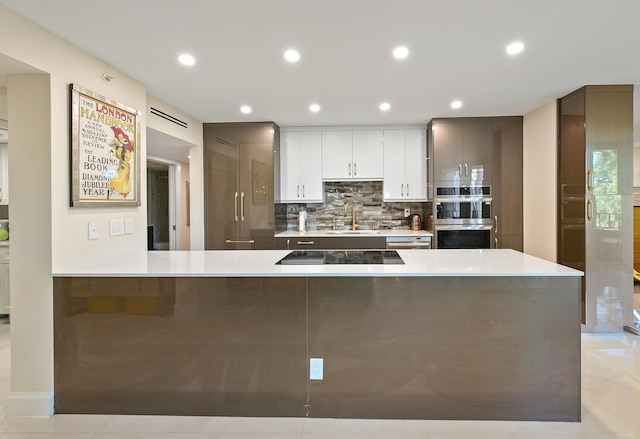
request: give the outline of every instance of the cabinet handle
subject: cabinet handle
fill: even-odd
[[[592,191],[593,189],[594,174],[592,169],[589,169],[587,173],[587,187],[589,191]]]
[[[351,163],[349,163],[348,166],[348,175],[351,176]]]
[[[409,197],[409,184],[407,184],[406,187],[407,187],[406,196]]]
[[[290,250],[290,241],[288,238],[286,242],[287,246],[287,250]]]
[[[234,212],[235,220],[237,223],[239,218],[238,213],[238,194],[239,193],[235,192],[234,207]]]
[[[498,238],[494,238],[494,248],[497,249],[499,248],[499,243]]]
[[[462,165],[460,164],[458,165],[459,169],[459,176],[462,176]]]
[[[256,241],[252,240],[230,240],[228,239],[224,242],[229,243],[253,243]]]
[[[401,196],[404,196],[404,184],[401,184]]]
[[[244,209],[244,201],[245,195],[244,197],[244,192],[241,192],[241,212],[240,210],[241,221],[245,222]]]
[[[297,241],[296,245],[314,245],[314,241]]]
[[[297,196],[299,199],[300,195],[300,185],[297,185]]]
[[[498,215],[494,216],[494,220],[495,224],[494,233],[498,234],[498,216],[496,216]]]
[[[305,198],[305,187],[306,186],[302,185],[302,197]]]
[[[590,221],[593,219],[593,202],[590,198],[587,202],[587,220]]]
[[[354,174],[353,172],[354,178],[357,174],[357,163],[354,162],[353,166],[354,172]]]
[[[465,162],[464,168],[465,166],[465,176],[468,176],[468,166]]]

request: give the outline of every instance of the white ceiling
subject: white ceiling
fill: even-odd
[[[637,104],[640,93],[640,1],[636,0],[293,0],[112,0],[103,2],[71,0],[0,0],[0,3],[145,84],[150,95],[204,122],[272,120],[282,126],[398,124],[425,124],[431,117],[521,115],[587,84],[635,84]],[[526,43],[525,51],[517,57],[507,57],[504,47],[516,39]],[[408,46],[411,55],[401,62],[391,58],[392,49],[399,44]],[[290,47],[301,51],[301,60],[295,65],[284,62],[283,52]],[[192,53],[198,62],[188,69],[175,62],[181,52]],[[639,139],[640,111],[635,111],[636,145]],[[385,100],[391,104],[391,110],[382,114],[377,105]],[[454,111],[449,106],[452,100],[461,99],[464,107]],[[251,105],[254,110],[250,115],[240,114],[240,105]],[[317,102],[323,109],[313,115],[307,108]]]

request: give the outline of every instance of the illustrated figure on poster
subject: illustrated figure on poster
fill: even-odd
[[[117,173],[110,182],[109,188],[117,192],[126,198],[131,189],[131,184],[130,177],[131,167],[130,163],[133,156],[134,149],[134,145],[127,135],[122,129],[113,126],[110,128],[114,131],[113,147],[113,151],[119,163],[118,166]]]

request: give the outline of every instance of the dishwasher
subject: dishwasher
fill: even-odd
[[[386,249],[431,249],[431,236],[386,236]]]

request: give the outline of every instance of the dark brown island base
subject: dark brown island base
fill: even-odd
[[[405,263],[400,265],[360,266],[275,266],[288,251],[210,252],[152,252],[125,270],[121,267],[69,271],[54,275],[55,413],[132,414],[406,419],[580,421],[580,282],[582,273],[510,250],[471,251],[411,250],[398,252]],[[315,359],[322,359],[321,368],[315,368]],[[453,267],[465,267],[453,274]]]

